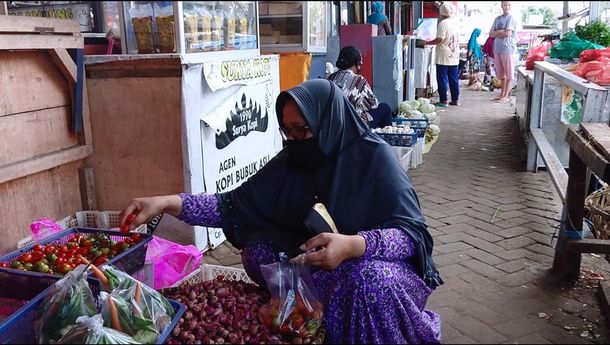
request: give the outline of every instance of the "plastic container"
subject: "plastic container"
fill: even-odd
[[[33,296],[31,300],[10,317],[0,324],[0,344],[35,344],[37,332],[35,328],[36,314],[37,309],[42,303],[45,297],[52,290],[49,290],[50,286],[62,278],[57,276],[40,278],[33,275],[18,275],[13,272],[0,270],[0,283],[4,288],[4,281],[13,281],[19,289],[12,290],[23,290],[19,296]],[[171,322],[163,331],[157,339],[156,344],[164,344],[186,310],[184,305],[174,300],[168,299],[174,310],[175,314]],[[94,278],[87,278],[94,296],[99,296],[100,288],[100,284],[98,280]],[[5,289],[0,289],[1,293],[5,295]]]
[[[65,229],[80,227],[110,230],[114,228],[118,231],[120,226],[119,221],[119,216],[120,211],[81,211],[56,222],[59,226]],[[35,242],[30,235],[17,243],[17,248],[20,249]],[[131,232],[148,233],[147,224],[142,224],[131,231]]]
[[[244,269],[234,268],[208,264],[202,264],[198,269],[192,272],[187,276],[174,284],[172,287],[177,287],[183,284],[191,285],[214,279],[220,275],[224,275],[225,279],[242,281],[256,285],[249,277]]]
[[[35,244],[46,245],[52,242],[66,243],[78,233],[89,234],[93,234],[100,233],[108,235],[112,240],[121,241],[131,234],[124,235],[116,231],[102,230],[90,228],[71,228],[24,247],[19,250],[0,257],[0,262],[5,262],[9,264],[16,258],[23,253],[29,252]],[[133,274],[144,266],[148,242],[152,239],[152,235],[146,234],[141,235],[142,241],[130,247],[125,251],[108,261],[108,263],[129,274]],[[57,277],[56,275],[34,272],[28,272],[40,277]],[[12,270],[16,272],[26,272],[21,270]]]
[[[390,145],[393,146],[411,147],[417,142],[418,136],[417,132],[415,131],[410,134],[399,133],[401,134],[395,133],[375,133],[378,135]]]
[[[391,121],[394,122],[398,125],[403,124],[408,124],[410,128],[412,128],[416,132],[418,137],[424,137],[427,129],[429,126],[429,120],[424,118],[396,118]]]
[[[0,344],[36,344],[36,338],[35,321],[36,319],[36,310],[43,300],[47,289],[63,277],[57,276],[51,276],[41,277],[30,272],[26,272],[6,269],[0,269],[0,297],[27,300],[28,302],[9,317],[0,323]],[[95,295],[99,294],[100,289],[99,280],[92,278],[88,278],[89,284]]]

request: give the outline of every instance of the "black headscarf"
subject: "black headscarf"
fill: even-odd
[[[271,242],[293,255],[299,253],[298,246],[312,236],[302,224],[306,214],[316,202],[322,202],[326,206],[340,233],[354,236],[358,231],[382,228],[398,228],[404,230],[411,238],[416,246],[417,252],[415,263],[418,273],[431,288],[443,283],[431,259],[433,242],[429,233],[414,189],[391,147],[368,129],[340,88],[330,81],[323,79],[310,80],[281,93],[276,101],[276,113],[281,124],[285,102],[291,97],[296,101],[321,149],[329,158],[324,166],[315,171],[306,171],[292,168],[287,162],[287,149],[282,150],[256,174],[233,191],[218,195],[220,208],[223,215],[223,228],[229,240],[238,248],[248,245],[260,240]]]

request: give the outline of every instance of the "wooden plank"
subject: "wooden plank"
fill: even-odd
[[[568,183],[568,175],[559,159],[541,129],[531,129],[531,135],[541,155],[549,173],[552,181],[562,201],[565,201],[566,192]]]
[[[82,207],[83,210],[97,210],[96,194],[95,190],[94,177],[94,173],[92,168],[86,167],[80,167],[78,171],[79,171],[79,178]]]
[[[581,136],[575,128],[569,126],[565,139],[572,151],[580,157],[589,169],[599,177],[605,181],[610,181],[610,161],[606,160],[589,142],[588,140]]]
[[[91,122],[95,152],[86,160],[86,164],[94,169],[98,208],[104,210],[117,210],[125,206],[131,198],[146,195],[173,194],[185,189],[183,163],[181,98],[182,94],[181,78],[121,78],[119,79],[87,79]]]
[[[50,153],[31,159],[14,163],[0,167],[0,183],[4,183],[49,169],[78,160],[80,160],[90,156],[93,150],[91,146],[77,146],[70,148]]]
[[[0,117],[7,115],[71,105],[70,95],[66,78],[56,66],[45,51],[6,51],[0,50]]]
[[[0,33],[38,33],[42,32],[60,34],[75,34],[80,35],[80,27],[77,21],[73,20],[53,18],[18,16],[9,15],[0,19]],[[0,45],[4,50],[6,47]]]
[[[53,60],[57,66],[67,79],[72,82],[76,82],[77,70],[76,64],[69,54],[66,49],[53,49],[49,51],[49,52]]]
[[[529,130],[534,129],[539,129],[540,127],[542,110],[542,100],[544,85],[544,72],[539,68],[534,70],[535,75],[532,90],[531,108],[529,122],[526,126]],[[532,136],[528,135],[528,145],[526,169],[531,172],[536,172],[538,167],[538,152],[537,147]]]
[[[582,111],[582,123],[607,123],[610,119],[608,113],[604,111],[604,108],[608,92],[606,89],[600,90],[595,89],[591,88],[593,89],[589,89],[584,100]]]
[[[590,142],[606,159],[610,160],[610,126],[605,123],[581,123],[580,128],[583,133],[583,137],[590,140]]]
[[[610,254],[610,240],[596,239],[585,239],[577,240],[569,240],[566,242],[568,251],[578,253],[589,253],[606,254]]]
[[[82,37],[78,36],[46,35],[24,34],[0,34],[0,46],[3,49],[11,49],[15,50],[24,49],[75,49],[84,47],[84,41]]]
[[[0,229],[0,253],[4,254],[16,249],[17,242],[30,234],[30,224],[34,221],[41,218],[48,218],[59,220],[80,210],[81,206],[78,178],[78,167],[83,161],[77,161],[35,174],[8,182],[0,184],[0,218],[2,222]]]
[[[78,144],[78,139],[76,135],[72,133],[70,127],[71,109],[67,106],[60,107],[24,113],[16,115],[0,117],[0,141],[2,149],[0,151],[0,166],[8,165],[13,163],[49,153],[72,147]]]

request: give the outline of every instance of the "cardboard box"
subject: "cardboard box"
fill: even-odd
[[[259,11],[259,15],[268,15],[269,13],[269,4],[267,3],[259,2],[258,7]]]
[[[302,14],[302,2],[274,2],[268,4],[268,14],[271,15],[294,14]]]
[[[302,36],[300,35],[280,35],[279,38],[279,43],[282,44],[293,44],[297,43],[298,44],[302,43]]]
[[[261,36],[264,35],[271,35],[273,30],[273,28],[272,24],[260,24],[259,28]]]

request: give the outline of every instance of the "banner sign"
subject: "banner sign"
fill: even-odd
[[[263,167],[278,151],[277,144],[280,139],[278,128],[278,124],[274,109],[276,96],[279,90],[275,90],[270,73],[265,80],[258,77],[258,84],[242,86],[213,110],[201,118],[205,125],[202,128],[202,140],[204,160],[204,179],[208,193],[219,193],[229,191],[237,187]]]
[[[79,22],[81,32],[91,31],[91,11],[88,3],[65,3],[63,4],[48,4],[31,7],[9,8],[8,13],[9,15],[22,16],[43,17],[65,19],[73,19]]]
[[[271,59],[268,57],[261,57],[259,58],[232,60],[227,60],[216,62],[205,63],[203,67],[204,78],[212,91],[216,91],[227,87],[231,85],[255,85],[271,79]]]

